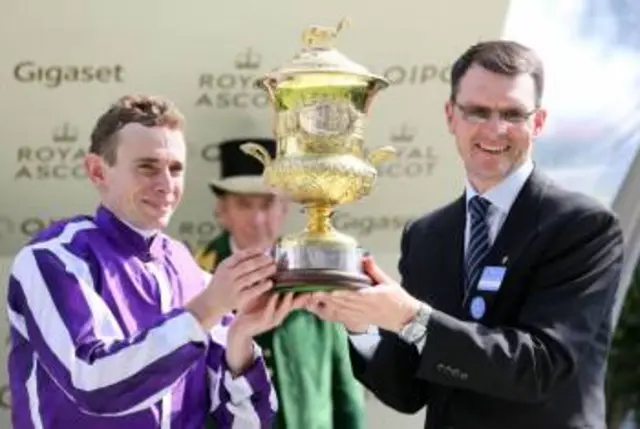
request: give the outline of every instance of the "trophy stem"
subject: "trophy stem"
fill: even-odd
[[[330,221],[333,210],[333,206],[326,204],[319,204],[315,204],[306,206],[307,220],[307,224],[304,232],[313,236],[325,235],[331,233],[334,229]]]

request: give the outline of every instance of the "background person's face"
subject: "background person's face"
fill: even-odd
[[[250,194],[239,194],[229,193],[218,199],[216,208],[218,220],[222,225],[232,236],[235,244],[241,249],[254,246],[271,246],[277,239],[281,232],[288,210],[288,206],[285,200],[281,197],[274,195]]]

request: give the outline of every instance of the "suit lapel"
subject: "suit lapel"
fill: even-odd
[[[486,259],[486,265],[508,265],[522,254],[523,247],[526,243],[528,237],[537,230],[539,223],[539,211],[541,199],[545,185],[545,180],[534,170],[529,178],[516,198],[507,217],[494,242]]]
[[[451,279],[451,287],[439,288],[431,297],[435,306],[443,311],[453,315],[460,315],[464,289],[463,276],[464,272],[463,257],[465,221],[466,210],[465,205],[465,199],[464,194],[451,205],[443,215],[443,224],[438,228],[440,232],[439,245],[436,249],[440,262],[438,269],[442,271],[441,275],[443,279]]]

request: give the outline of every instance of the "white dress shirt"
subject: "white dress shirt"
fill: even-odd
[[[489,228],[489,240],[492,245],[507,216],[517,196],[533,170],[533,162],[529,160],[515,170],[501,182],[483,194],[482,197],[491,203],[487,216],[487,220]],[[468,209],[466,215],[464,245],[465,257],[470,237],[470,217]],[[465,191],[467,205],[471,198],[478,194],[467,179]]]
[[[491,203],[487,217],[487,221],[489,225],[489,238],[492,245],[509,212],[517,196],[533,170],[533,162],[529,159],[510,174],[501,182],[481,195]],[[372,358],[379,343],[380,337],[376,327],[370,327],[364,334],[350,334],[349,337],[354,347],[363,356],[368,359]],[[469,241],[470,217],[467,209],[466,214],[464,241],[464,248],[465,258]],[[465,189],[466,200],[467,204],[472,197],[478,194],[467,178]],[[426,335],[415,345],[421,353],[426,343]]]

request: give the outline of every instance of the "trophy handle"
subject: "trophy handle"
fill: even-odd
[[[276,103],[276,97],[274,89],[278,84],[277,80],[271,77],[265,77],[254,81],[254,87],[266,91],[268,96],[273,108],[274,103]]]
[[[388,161],[395,158],[396,154],[396,149],[391,146],[385,146],[375,150],[370,153],[368,157],[368,161],[375,167],[377,167],[384,162]]]
[[[252,156],[262,163],[266,168],[272,161],[271,156],[265,148],[258,144],[251,142],[241,144],[240,148],[245,154]]]

